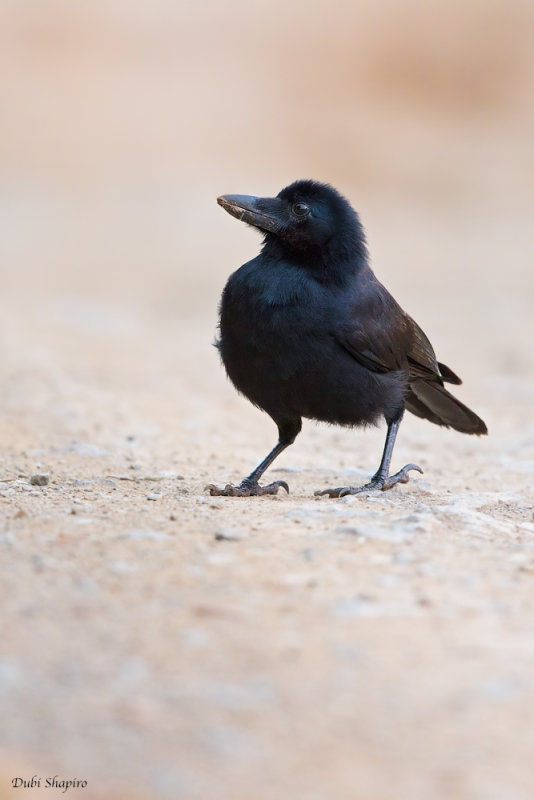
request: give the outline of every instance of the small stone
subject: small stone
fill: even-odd
[[[348,504],[349,505],[353,504],[357,504],[365,502],[374,495],[370,492],[362,492],[352,495],[345,495],[338,500],[338,503]]]
[[[151,493],[147,495],[146,499],[150,501],[156,501],[161,498],[161,494],[157,493]]]
[[[226,529],[221,529],[216,531],[214,535],[214,539],[218,541],[239,541],[243,538],[240,534],[235,531],[230,530]]]
[[[117,485],[115,481],[109,478],[100,478],[98,483],[108,486],[112,487],[116,487]]]
[[[48,486],[50,478],[48,474],[40,473],[36,473],[31,476],[30,480],[30,484],[36,486]]]

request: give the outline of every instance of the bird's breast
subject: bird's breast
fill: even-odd
[[[231,277],[223,293],[220,312],[221,354],[230,377],[235,382],[234,375],[246,370],[248,374],[261,371],[265,374],[276,372],[280,379],[289,378],[306,367],[309,356],[307,344],[310,340],[327,336],[328,326],[325,304],[317,301],[311,283],[297,274],[280,270],[247,270],[247,265]]]
[[[275,303],[265,287],[255,286],[253,292],[248,285],[230,283],[223,294],[220,323],[220,352],[228,375],[238,390],[276,419],[287,413],[347,425],[373,422],[384,410],[383,406],[391,379],[386,376],[377,376],[360,364],[340,345],[334,333],[346,306],[324,289],[319,299],[312,291],[301,290],[297,302],[288,290],[285,303],[282,292],[277,291]]]

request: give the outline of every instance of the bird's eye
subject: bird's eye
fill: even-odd
[[[298,202],[293,205],[292,210],[296,216],[303,217],[309,214],[310,210],[309,206],[306,203]]]

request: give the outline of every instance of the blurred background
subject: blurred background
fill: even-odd
[[[486,419],[493,437],[489,444],[453,439],[471,475],[471,449],[494,447],[491,466],[478,466],[488,490],[501,481],[499,465],[523,452],[523,485],[534,462],[533,402],[534,198],[534,4],[529,0],[398,1],[206,0],[197,3],[129,0],[0,0],[0,364],[0,435],[4,478],[22,471],[73,469],[91,478],[87,459],[107,450],[119,462],[133,433],[147,471],[172,469],[187,476],[189,491],[200,495],[207,480],[236,478],[272,446],[273,424],[233,393],[213,351],[218,299],[228,274],[258,252],[259,236],[224,213],[215,202],[221,193],[272,195],[299,177],[330,182],[351,200],[366,226],[374,271],[428,334],[440,357],[465,379],[459,394]],[[155,758],[165,745],[152,734],[161,718],[140,707],[119,731],[88,726],[73,736],[61,709],[82,722],[92,717],[85,691],[90,685],[106,709],[117,688],[111,679],[127,646],[109,634],[105,606],[87,643],[59,593],[53,597],[49,639],[70,665],[69,641],[79,654],[100,652],[101,632],[115,660],[92,673],[91,656],[73,690],[64,695],[64,673],[51,662],[48,673],[26,682],[7,670],[21,694],[7,695],[4,717],[19,719],[5,740],[30,772],[41,754],[67,747],[72,747],[63,763],[94,775],[105,768],[124,787],[130,767],[144,797],[207,797],[180,789],[172,767],[161,784],[140,764],[143,751]],[[48,647],[37,623],[25,637],[26,609],[32,601],[33,573],[23,573],[9,597],[21,596],[12,617],[10,652],[35,665]],[[343,445],[328,431],[295,446],[289,463],[311,465],[318,450],[324,467],[333,467]],[[377,431],[358,438],[359,468],[372,469],[384,435]],[[448,449],[444,432],[410,419],[407,436]],[[141,613],[135,594],[119,607],[114,623],[129,632],[127,613]],[[350,747],[339,764],[351,786]],[[442,797],[461,797],[445,774]],[[40,536],[40,517],[19,521]],[[311,800],[333,797],[324,794],[279,794]],[[210,769],[200,756],[197,774],[209,779]],[[410,798],[430,796],[425,788],[412,786]],[[35,694],[26,712],[21,711],[30,684]],[[231,475],[221,452],[235,453]],[[344,464],[354,457],[353,440],[344,451]],[[150,664],[151,640],[139,650]]]
[[[489,305],[496,318],[504,313],[507,324],[497,357],[512,357],[516,318],[528,305],[521,282],[531,270],[533,252],[530,223],[534,185],[534,57],[532,43],[534,8],[530,1],[380,2],[289,3],[273,0],[184,3],[165,0],[94,2],[3,0],[0,39],[2,125],[0,133],[1,202],[0,239],[4,289],[90,300],[122,307],[139,306],[172,315],[211,314],[227,273],[257,250],[257,236],[229,221],[214,201],[224,191],[271,195],[296,178],[309,177],[331,182],[351,198],[367,226],[376,270],[410,304],[413,280],[442,301],[427,317],[441,316],[451,298],[471,315],[472,332],[477,333],[476,316]],[[477,281],[477,293],[464,308],[462,281]]]

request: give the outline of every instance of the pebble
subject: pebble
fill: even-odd
[[[372,493],[369,492],[367,493],[362,492],[354,495],[345,495],[336,502],[348,505],[358,504],[366,501],[372,497]]]
[[[42,473],[35,473],[30,478],[30,484],[36,486],[48,486],[50,478],[48,474]]]
[[[162,495],[159,493],[151,493],[146,496],[146,498],[147,500],[152,501],[156,501],[161,498]]]
[[[109,478],[107,478],[103,477],[99,479],[99,483],[107,486],[116,487],[117,485],[115,481]]]
[[[218,529],[214,535],[214,539],[218,541],[241,541],[244,537],[238,532],[233,530],[227,529]]]

